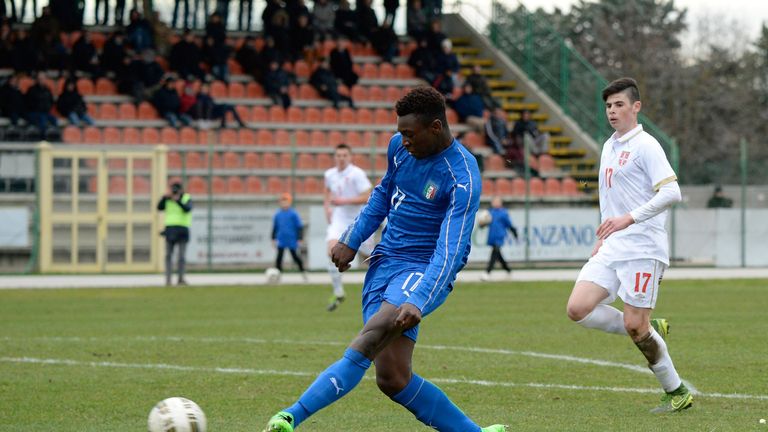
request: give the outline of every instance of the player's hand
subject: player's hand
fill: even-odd
[[[421,311],[414,305],[410,303],[403,303],[397,310],[398,314],[395,320],[395,325],[400,328],[407,330],[414,327],[420,323],[422,316]]]
[[[345,205],[346,204],[346,200],[344,198],[338,197],[333,197],[330,202],[331,202],[332,205],[337,206]]]
[[[614,217],[606,219],[598,228],[596,234],[599,239],[604,240],[613,233],[624,229],[634,223],[634,220],[631,215],[628,213],[618,217]]]
[[[596,243],[592,251],[590,256],[595,256],[598,252],[603,243],[603,240],[599,239]]]
[[[331,259],[334,264],[341,273],[347,270],[351,267],[350,264],[356,255],[356,251],[352,249],[344,243],[337,242],[331,250]]]

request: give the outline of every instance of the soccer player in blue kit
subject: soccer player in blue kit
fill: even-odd
[[[439,431],[460,432],[506,432],[504,424],[481,428],[454,405],[443,391],[411,370],[412,356],[421,319],[439,307],[451,292],[456,275],[466,263],[470,249],[470,238],[481,192],[481,178],[475,158],[452,135],[447,124],[444,97],[431,87],[417,87],[401,98],[396,105],[398,133],[391,138],[388,149],[388,168],[379,185],[375,187],[367,204],[331,251],[331,259],[341,272],[348,269],[361,243],[371,235],[386,217],[388,221],[381,240],[373,251],[362,291],[363,327],[338,361],[324,370],[295,403],[272,417],[267,424],[265,432],[291,432],[311,415],[349,393],[360,381],[371,364],[375,363],[377,385],[382,392],[414,414],[419,421]]]

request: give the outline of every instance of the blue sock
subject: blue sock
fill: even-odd
[[[362,354],[348,347],[341,359],[330,366],[317,377],[295,404],[284,410],[294,416],[294,428],[311,415],[339,399],[351,391],[360,381],[372,362]]]
[[[456,405],[452,403],[444,392],[435,385],[416,374],[412,374],[412,379],[404,389],[391,399],[400,404],[414,414],[419,421],[442,432],[480,432],[481,428],[464,414]]]

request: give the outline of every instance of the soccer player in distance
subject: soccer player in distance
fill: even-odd
[[[398,133],[391,138],[388,148],[388,168],[380,184],[375,187],[367,205],[332,250],[331,258],[341,272],[347,270],[361,243],[387,218],[381,241],[373,251],[362,291],[363,327],[339,360],[319,375],[296,403],[272,417],[265,430],[269,432],[291,432],[311,415],[349,393],[360,381],[374,360],[377,385],[382,392],[414,414],[419,421],[439,431],[464,432],[503,432],[507,427],[498,425],[481,428],[452,403],[443,391],[411,370],[412,358],[421,319],[439,307],[451,292],[456,275],[465,264],[470,250],[470,239],[481,191],[481,179],[475,158],[452,136],[447,123],[444,98],[432,87],[419,87],[412,90],[396,103]]]
[[[682,199],[676,176],[668,161],[660,144],[639,125],[637,119],[641,104],[637,83],[632,78],[621,78],[610,83],[602,92],[608,119],[615,132],[604,144],[601,157],[599,179],[599,197],[602,222],[596,231],[598,239],[590,259],[582,268],[567,304],[567,317],[585,327],[629,336],[647,360],[649,365],[665,392],[661,405],[651,411],[656,413],[680,411],[692,406],[692,395],[681,380],[673,364],[664,339],[668,332],[668,323],[663,319],[649,320],[656,302],[663,273],[669,265],[667,233],[665,229],[666,210]],[[624,303],[624,313],[610,305],[618,295]]]
[[[324,175],[325,186],[324,207],[328,223],[326,235],[327,250],[330,258],[331,251],[344,231],[355,219],[368,199],[370,195],[372,185],[364,171],[351,163],[351,148],[345,144],[340,144],[336,147],[334,155],[335,166],[327,170]],[[341,274],[333,263],[329,262],[328,270],[331,277],[333,289],[333,296],[327,310],[334,311],[345,298],[345,291],[343,286]],[[362,245],[361,250],[365,255],[370,255],[373,247],[373,240],[369,239]]]

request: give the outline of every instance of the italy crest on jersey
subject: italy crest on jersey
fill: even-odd
[[[620,155],[618,163],[619,163],[619,166],[624,166],[627,162],[629,158],[630,154],[630,152],[626,151],[622,151]]]
[[[436,195],[438,189],[436,185],[432,182],[429,182],[425,187],[423,193],[424,197],[429,200],[433,200]]]

